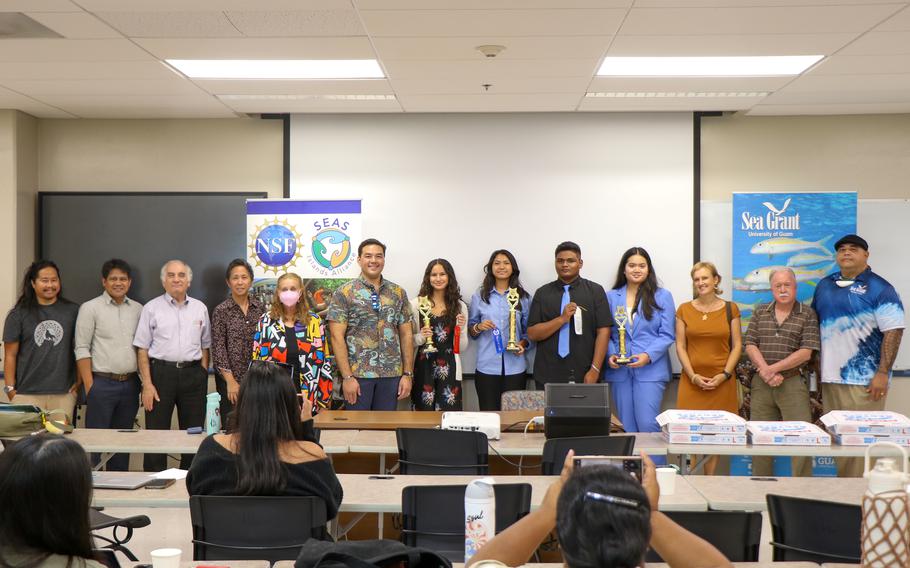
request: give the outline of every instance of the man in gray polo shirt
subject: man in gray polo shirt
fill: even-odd
[[[141,384],[137,370],[137,357],[133,342],[142,309],[141,304],[127,297],[131,282],[131,268],[123,259],[111,259],[102,266],[102,285],[105,292],[81,306],[76,322],[75,349],[77,371],[85,388],[87,409],[85,423],[87,428],[120,429],[132,429],[138,409]],[[129,454],[116,454],[107,462],[107,470],[128,471]],[[93,461],[97,461],[97,455],[93,454]]]
[[[203,426],[205,415],[205,399],[208,388],[208,367],[211,333],[207,307],[201,302],[186,295],[192,280],[192,269],[180,260],[171,260],[162,267],[161,280],[166,293],[148,302],[142,310],[133,345],[138,348],[138,364],[142,385],[142,403],[146,411],[146,428],[164,430],[170,429],[174,407],[177,407],[179,427],[183,429]],[[166,468],[166,454],[145,454],[145,471],[159,471]],[[182,454],[180,468],[188,469],[192,460],[192,454]]]

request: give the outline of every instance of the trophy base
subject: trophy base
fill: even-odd
[[[507,345],[506,350],[507,351],[516,353],[521,351],[521,346],[517,343],[511,343]]]
[[[425,346],[424,351],[426,353],[434,353],[438,352],[438,350],[434,345],[430,344]]]
[[[615,359],[615,363],[619,365],[626,365],[632,362],[632,358],[631,358],[627,356],[620,356]]]

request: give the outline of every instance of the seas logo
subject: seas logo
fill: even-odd
[[[741,218],[741,229],[748,231],[781,230],[795,231],[800,229],[800,215],[797,213],[790,215],[785,215],[791,204],[792,198],[787,198],[780,207],[769,201],[761,203],[768,211],[762,214],[754,214],[749,211],[743,211]]]
[[[311,251],[310,266],[323,276],[332,277],[344,272],[354,261],[350,236],[347,232],[351,222],[336,217],[326,217],[314,221],[313,225],[316,232],[311,241]]]
[[[260,225],[256,227],[250,236],[251,260],[255,262],[256,266],[263,269],[266,274],[271,271],[277,274],[294,265],[301,254],[300,245],[302,238],[293,225],[276,217],[271,221],[267,219]]]

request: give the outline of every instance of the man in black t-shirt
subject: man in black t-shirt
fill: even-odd
[[[595,383],[599,380],[613,320],[603,287],[579,276],[583,264],[580,247],[572,242],[564,242],[556,247],[555,264],[558,279],[539,288],[535,293],[530,307],[528,337],[537,343],[533,377],[539,386],[549,382],[576,382]]]

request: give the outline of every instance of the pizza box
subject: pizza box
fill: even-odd
[[[813,424],[802,421],[748,421],[747,426],[752,444],[757,445],[794,445],[817,446],[830,446],[832,436]]]
[[[745,446],[747,442],[747,437],[745,433],[740,434],[736,433],[715,433],[693,432],[670,432],[663,429],[663,437],[668,443],[675,444],[728,445],[740,445]]]
[[[820,418],[831,433],[840,434],[864,433],[875,434],[889,434],[910,435],[910,419],[903,415],[892,411],[854,411],[838,410],[829,412]]]
[[[738,415],[723,410],[693,410],[671,409],[665,411],[657,416],[656,420],[663,430],[672,433],[733,433],[745,435],[746,431],[746,421]]]

